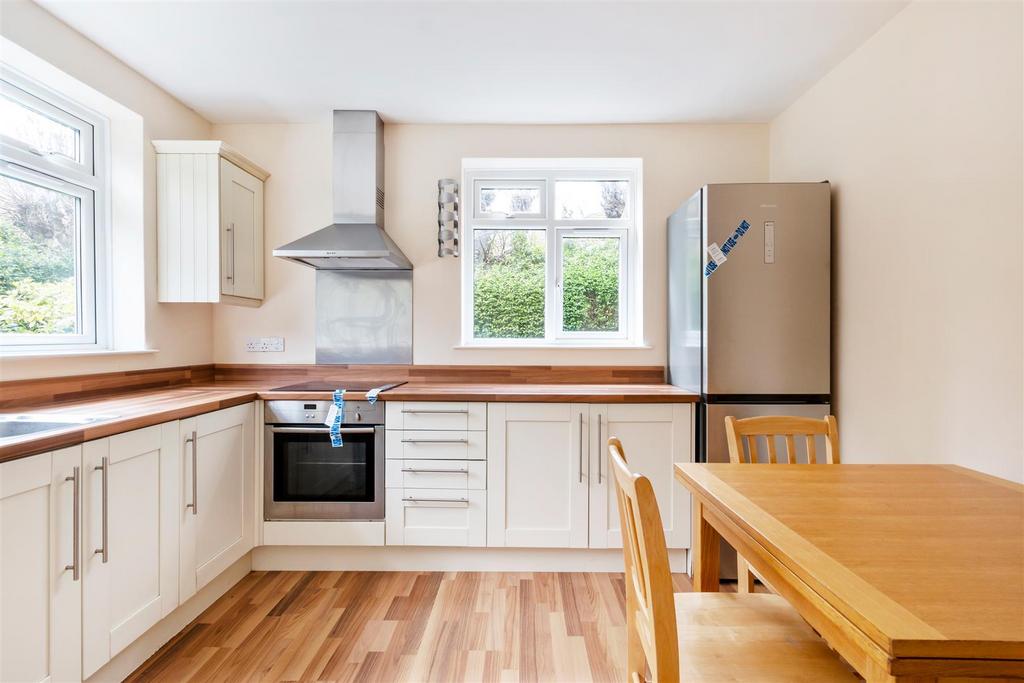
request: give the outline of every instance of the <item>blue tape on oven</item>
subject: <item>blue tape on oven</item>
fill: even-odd
[[[344,416],[344,401],[345,389],[338,389],[333,392],[333,405],[328,418],[330,430],[331,445],[336,448],[343,446],[343,438],[341,432],[341,426]]]

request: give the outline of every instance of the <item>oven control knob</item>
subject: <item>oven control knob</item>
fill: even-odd
[[[361,421],[361,414],[357,411],[355,414],[355,420],[357,421]]]

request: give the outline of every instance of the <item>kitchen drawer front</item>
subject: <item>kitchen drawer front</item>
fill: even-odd
[[[452,546],[459,547],[469,546],[482,547],[486,541],[486,492],[479,490],[449,489],[421,489],[391,488],[386,491],[386,545]]]
[[[386,488],[438,488],[472,490],[486,490],[486,463],[482,461],[452,460],[406,460],[391,460],[386,467]]]
[[[460,431],[433,431],[386,431],[386,458],[397,459],[486,460],[486,432]]]
[[[471,430],[482,431],[486,429],[486,403],[471,402],[386,402],[386,430]]]

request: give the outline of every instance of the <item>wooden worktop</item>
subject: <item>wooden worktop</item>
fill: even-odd
[[[70,425],[64,429],[3,440],[0,444],[0,462],[57,449],[172,420],[180,419],[257,400],[330,400],[330,392],[279,392],[271,389],[291,382],[295,377],[283,379],[277,371],[262,377],[256,374],[225,380],[215,376],[211,367],[198,370],[172,369],[0,383],[0,413],[108,415],[112,417],[85,425]],[[439,381],[415,381],[379,395],[379,400],[577,402],[612,403],[693,402],[698,396],[666,384],[594,384],[468,383],[460,376],[461,383],[447,383]],[[362,392],[346,392],[348,400],[364,400]],[[344,387],[344,377],[338,377],[339,387]]]
[[[575,402],[598,403],[667,403],[696,402],[699,397],[694,393],[666,384],[536,384],[466,383],[460,384],[438,383],[409,383],[380,394],[387,400],[416,401],[472,401],[495,402],[555,402],[562,403]]]

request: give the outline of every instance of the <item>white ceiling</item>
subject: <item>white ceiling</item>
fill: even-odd
[[[213,122],[303,122],[324,120],[332,109],[378,109],[385,121],[475,123],[584,123],[766,121],[771,119],[899,11],[907,3],[858,0],[819,2],[514,2],[168,1],[39,0],[43,6]]]

